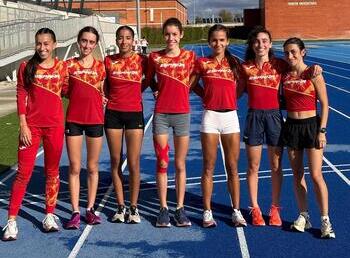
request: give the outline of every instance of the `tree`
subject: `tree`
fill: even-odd
[[[203,17],[196,16],[195,21],[195,23],[203,23],[202,18]]]
[[[234,20],[233,14],[231,12],[224,9],[223,9],[218,12],[218,16],[222,18],[223,22],[233,22]]]

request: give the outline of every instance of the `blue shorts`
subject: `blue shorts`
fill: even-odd
[[[281,138],[282,136],[282,132],[283,118],[280,109],[266,110],[259,110],[249,109],[247,115],[245,124],[245,128],[243,136],[243,140],[246,144],[254,146],[262,145],[265,139],[266,144],[270,146],[282,146]]]

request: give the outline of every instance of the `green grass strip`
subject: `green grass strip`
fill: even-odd
[[[19,126],[17,112],[10,114],[0,118],[0,174],[1,174],[17,162],[17,158],[18,136],[18,132]]]

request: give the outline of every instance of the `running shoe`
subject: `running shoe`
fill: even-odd
[[[191,222],[190,221],[187,217],[185,212],[184,207],[182,207],[175,210],[174,219],[176,223],[176,226],[181,227],[186,227],[191,226]]]
[[[73,213],[70,220],[65,224],[65,229],[79,229],[80,227],[80,213],[78,212],[73,212]]]
[[[15,240],[17,239],[18,231],[16,220],[8,220],[6,225],[3,229],[4,233],[3,234],[2,240],[5,241],[10,241]]]
[[[252,225],[257,226],[265,226],[265,222],[263,218],[262,213],[259,207],[249,207],[250,209],[250,213],[252,216]]]
[[[131,205],[129,209],[128,223],[135,224],[137,224],[141,222],[141,220],[138,209],[136,206],[132,205]]]
[[[242,226],[247,226],[247,222],[246,221],[241,213],[241,211],[237,209],[234,209],[232,213],[232,221],[235,227]]]
[[[217,224],[213,217],[212,212],[211,210],[204,210],[203,215],[203,227],[205,228],[216,227],[217,225]]]
[[[115,214],[112,218],[112,222],[120,223],[124,223],[125,222],[126,210],[125,206],[123,205],[117,205],[117,210]]]
[[[297,219],[298,220],[295,220],[291,226],[291,229],[295,230],[299,232],[304,232],[306,228],[307,229],[311,228],[312,226],[311,224],[309,215],[300,214]]]
[[[101,223],[101,219],[100,216],[99,216],[95,214],[95,211],[92,207],[90,210],[86,210],[85,219],[87,224],[92,225],[100,224]]]
[[[273,205],[271,205],[269,216],[270,216],[269,221],[269,225],[272,226],[282,226],[282,221],[280,215],[280,213],[281,207]]]
[[[45,217],[43,221],[42,220],[43,229],[47,232],[51,232],[58,231],[59,229],[59,227],[56,221],[60,220],[59,219],[57,216],[51,213],[48,213]]]
[[[323,219],[321,222],[321,238],[329,238],[327,239],[335,238],[335,234],[332,228],[332,226],[329,220],[330,219]]]
[[[164,207],[163,206],[160,210],[159,214],[157,218],[156,225],[156,227],[169,227],[171,226],[170,221],[169,213],[168,208]]]

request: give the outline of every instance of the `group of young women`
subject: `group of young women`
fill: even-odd
[[[79,205],[81,150],[85,131],[87,153],[88,193],[85,220],[87,224],[100,224],[102,219],[93,211],[98,184],[98,164],[104,127],[110,152],[111,171],[116,197],[117,209],[111,220],[117,222],[141,223],[137,205],[140,183],[140,156],[144,126],[141,92],[150,86],[155,93],[155,105],[153,123],[153,137],[156,160],[156,177],[160,206],[156,227],[167,227],[171,226],[167,200],[167,172],[169,161],[169,128],[173,129],[175,175],[177,204],[174,213],[174,220],[177,226],[184,227],[192,225],[184,209],[186,178],[186,158],[189,146],[190,109],[189,96],[191,89],[202,98],[204,108],[200,132],[203,154],[202,188],[203,198],[203,228],[216,226],[211,207],[214,168],[217,156],[217,145],[221,142],[224,154],[228,190],[231,198],[232,221],[235,226],[246,226],[247,222],[240,211],[240,184],[238,172],[238,163],[240,148],[240,128],[237,113],[237,100],[245,91],[248,96],[248,111],[243,138],[246,145],[248,164],[247,178],[251,204],[252,224],[258,226],[266,225],[258,203],[258,173],[263,143],[267,143],[272,179],[272,200],[269,223],[273,226],[281,226],[280,209],[280,196],[282,180],[281,161],[283,145],[288,147],[288,153],[294,175],[294,188],[300,213],[292,228],[301,232],[311,227],[307,204],[307,189],[304,175],[303,160],[304,149],[308,156],[309,168],[321,213],[321,237],[335,238],[328,215],[328,192],[321,170],[328,112],[326,87],[319,67],[308,67],[303,60],[306,51],[303,42],[297,38],[288,39],[284,45],[285,61],[273,56],[271,34],[261,26],[252,31],[248,39],[245,62],[241,64],[228,50],[229,40],[227,27],[218,24],[210,28],[208,35],[208,43],[212,51],[210,56],[197,59],[194,52],[180,48],[180,41],[184,34],[180,20],[171,17],[163,25],[163,33],[166,45],[164,50],[151,53],[148,58],[133,52],[134,31],[129,26],[120,26],[116,33],[116,41],[120,53],[105,58],[104,63],[95,59],[92,54],[100,39],[97,30],[89,26],[80,30],[77,40],[81,55],[64,62],[53,57],[56,41],[54,32],[46,28],[40,29],[35,36],[35,54],[29,61],[21,64],[18,74],[17,98],[20,129],[18,155],[18,171],[12,187],[7,224],[4,228],[3,240],[16,240],[18,232],[16,218],[34,167],[35,157],[41,140],[43,141],[46,182],[46,215],[43,221],[44,231],[55,231],[59,229],[54,211],[59,187],[59,163],[62,151],[64,130],[70,164],[69,171],[69,187],[71,195],[72,215],[65,227],[69,229],[79,229],[81,219]],[[128,210],[125,204],[121,166],[121,156],[124,136],[129,172],[130,206]],[[287,119],[284,125],[280,109],[280,82],[287,109]],[[69,98],[65,129],[63,125],[63,112],[61,96]],[[317,99],[321,105],[321,114],[317,115]],[[107,108],[103,114],[104,103]]]

